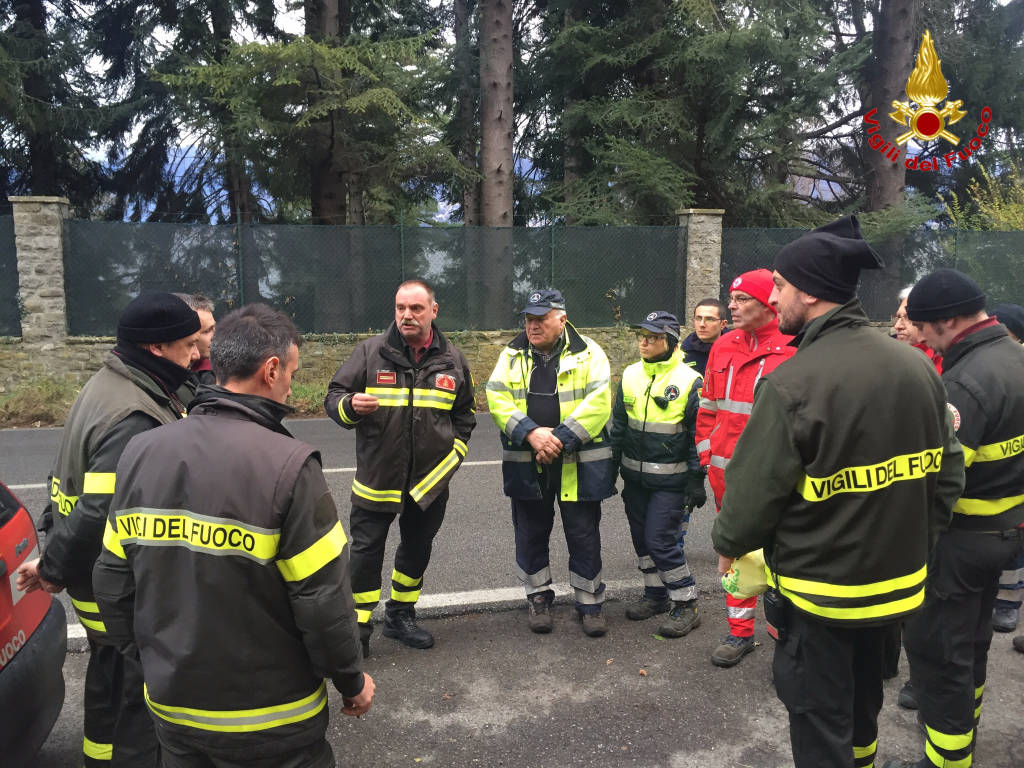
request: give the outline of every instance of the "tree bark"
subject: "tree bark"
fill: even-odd
[[[477,155],[476,107],[472,77],[473,62],[470,17],[467,0],[453,0],[454,27],[456,46],[456,63],[458,80],[456,109],[454,119],[457,140],[455,151],[461,165],[474,173],[478,172]],[[466,227],[480,226],[479,181],[466,181],[463,186],[463,222]]]
[[[874,25],[874,54],[867,64],[864,82],[861,88],[861,99],[866,111],[874,107],[882,115],[888,114],[892,100],[899,98],[905,89],[907,79],[914,65],[917,9],[917,0],[882,0]],[[867,170],[868,202],[867,211],[878,211],[902,201],[906,179],[906,169],[901,162],[894,163],[865,144],[863,152],[864,165]]]
[[[483,179],[481,185],[481,224],[491,229],[484,234],[485,282],[476,288],[483,291],[485,315],[481,320],[482,327],[510,327],[514,319],[512,313],[513,177],[513,10],[511,0],[483,0],[480,4],[480,49],[481,135],[480,160]]]

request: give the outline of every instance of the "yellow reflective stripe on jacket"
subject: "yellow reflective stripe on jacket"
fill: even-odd
[[[877,464],[843,468],[828,477],[814,477],[805,475],[798,481],[796,490],[806,501],[819,502],[841,493],[872,492],[889,486],[896,482],[925,478],[927,474],[941,471],[943,447],[910,454],[898,455]]]
[[[236,520],[210,517],[185,510],[177,510],[136,507],[116,512],[117,532],[122,547],[129,543],[145,546],[181,546],[200,553],[228,554],[241,556],[263,564],[270,562],[277,553],[280,531],[275,529],[266,529],[242,523]]]
[[[357,480],[353,479],[352,492],[356,495],[371,501],[380,502],[402,503],[402,490],[377,490],[365,485]]]
[[[63,516],[68,516],[77,502],[78,496],[65,495],[60,489],[60,480],[52,477],[50,489],[50,500],[56,504],[58,512]]]
[[[112,760],[113,750],[113,743],[102,743],[94,742],[87,738],[83,738],[83,752],[86,757],[95,760],[103,760],[107,761]]]
[[[143,685],[147,704],[155,715],[169,722],[202,730],[222,732],[251,732],[260,731],[308,719],[319,713],[327,704],[326,685],[322,683],[315,692],[299,700],[275,706],[243,710],[210,710],[162,705],[155,702],[149,697],[148,686]]]
[[[1024,453],[1024,435],[1020,435],[998,443],[981,445],[974,449],[964,446],[965,465],[969,466],[975,462],[990,462],[1010,458]]]
[[[356,420],[349,418],[345,410],[344,405],[345,401],[350,397],[342,397],[338,403],[338,414],[343,423],[348,424],[357,424]]]
[[[998,499],[982,499],[962,498],[958,499],[953,508],[954,513],[975,516],[992,516],[1000,514],[1024,503],[1024,495]]]
[[[780,591],[797,607],[810,614],[830,619],[853,621],[883,618],[904,613],[915,609],[923,604],[925,592],[923,584],[919,591],[908,597],[889,602],[863,606],[839,607],[819,605],[802,597],[788,590],[784,587],[780,587]]]
[[[414,487],[410,490],[409,495],[413,500],[418,502],[432,490],[447,474],[455,469],[466,452],[466,446],[463,441],[455,439],[452,451]]]
[[[377,397],[379,406],[384,407],[394,407],[407,406],[409,402],[410,391],[408,387],[403,388],[391,387],[367,387],[365,393]]]
[[[71,598],[72,603],[78,616],[80,623],[84,626],[96,632],[106,633],[106,628],[100,617],[98,604],[94,602],[82,601]]]
[[[451,410],[454,404],[456,397],[455,393],[451,393],[443,390],[422,388],[413,388],[413,407],[427,407],[445,410]]]
[[[112,472],[86,472],[84,476],[83,489],[82,493],[87,494],[105,494],[109,495],[115,493],[115,485],[116,473]]]
[[[340,522],[336,522],[335,526],[326,534],[305,550],[289,558],[277,561],[276,565],[286,581],[293,582],[307,578],[318,571],[341,554],[347,539]]]
[[[784,576],[776,576],[766,564],[766,576],[771,584],[777,579],[780,587],[806,594],[842,598],[855,598],[875,596],[923,585],[927,576],[927,565],[923,566],[916,572],[903,576],[877,582],[852,585],[841,585]]]
[[[126,558],[119,536],[108,518],[105,527],[102,542],[104,548],[122,560]]]
[[[71,602],[76,609],[87,613],[92,613],[99,614],[99,609],[97,602],[80,601],[71,597]]]

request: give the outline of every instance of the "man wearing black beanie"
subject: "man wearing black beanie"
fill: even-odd
[[[906,313],[930,348],[943,356],[943,381],[954,428],[965,456],[966,478],[962,497],[954,504],[952,519],[941,533],[929,564],[929,586],[923,611],[906,622],[904,640],[910,666],[911,679],[926,730],[925,756],[917,762],[890,762],[894,768],[971,765],[986,679],[987,654],[992,635],[992,614],[1001,573],[1024,552],[1024,431],[1024,350],[985,309],[985,295],[972,278],[954,269],[939,269],[920,280],[908,296]]]
[[[945,406],[943,386],[928,358],[871,328],[856,293],[860,270],[882,267],[882,261],[862,237],[856,217],[848,216],[807,234],[782,249],[776,258],[770,302],[779,311],[781,332],[795,334],[796,354],[759,381],[748,423],[725,470],[726,492],[711,535],[724,574],[735,557],[763,548],[770,576],[764,606],[770,633],[777,636],[772,672],[778,697],[788,708],[794,761],[797,768],[874,764],[887,647],[893,645],[900,620],[924,604],[929,547],[963,486],[963,460]]]
[[[189,375],[188,367],[198,356],[199,316],[173,294],[152,292],[139,295],[122,311],[117,330],[117,343],[100,368],[82,388],[66,420],[61,447],[50,480],[50,505],[44,516],[52,526],[42,556],[18,568],[18,588],[29,591],[40,588],[55,594],[66,588],[87,635],[90,653],[85,685],[84,766],[147,768],[157,765],[158,751],[154,729],[143,695],[143,679],[137,655],[122,655],[110,642],[93,596],[92,573],[104,536],[109,504],[115,489],[117,462],[131,437],[184,416],[186,404],[177,396]]]

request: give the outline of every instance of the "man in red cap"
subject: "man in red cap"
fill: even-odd
[[[725,487],[725,470],[737,441],[747,422],[752,406],[754,389],[758,381],[795,353],[795,348],[787,345],[793,337],[779,332],[776,310],[768,303],[773,287],[772,273],[765,268],[743,273],[731,283],[728,307],[732,316],[734,330],[721,336],[712,348],[708,360],[697,419],[696,439],[701,465],[706,467],[717,509],[721,508]],[[754,649],[754,620],[757,598],[739,599],[727,593],[726,600],[730,632],[712,654],[711,660],[716,666],[732,667]]]

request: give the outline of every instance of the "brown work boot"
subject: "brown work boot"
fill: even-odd
[[[714,665],[721,667],[731,667],[737,665],[745,656],[753,651],[755,647],[754,637],[738,637],[729,633],[711,655],[711,660]]]
[[[664,637],[673,638],[683,637],[701,624],[701,617],[698,611],[697,600],[674,602],[673,607],[666,620],[658,629],[658,634]]]
[[[667,596],[660,599],[654,599],[646,596],[633,603],[626,608],[625,614],[628,619],[635,621],[647,620],[656,615],[666,613],[672,609],[672,602]]]
[[[528,596],[529,609],[528,622],[529,627],[532,632],[540,634],[546,634],[551,632],[553,627],[553,621],[550,609],[551,601],[547,592],[541,592],[532,594]]]
[[[607,631],[607,624],[603,613],[599,611],[596,613],[579,613],[582,623],[582,627],[585,634],[590,637],[599,637],[605,635]]]

